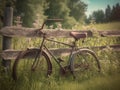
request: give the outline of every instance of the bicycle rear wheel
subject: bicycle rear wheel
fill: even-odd
[[[92,50],[86,49],[81,49],[79,50],[73,54],[70,62],[70,68],[72,73],[74,77],[74,78],[78,78],[82,76],[82,79],[84,77],[88,77],[96,75],[99,71],[100,72],[101,69],[99,61],[96,55]]]
[[[37,62],[38,64],[34,70],[32,70],[33,63],[35,62],[35,56],[38,52],[38,50],[36,49],[30,49],[26,51],[19,54],[15,61],[13,65],[13,69],[12,76],[14,80],[23,79],[28,79],[28,80],[32,78],[36,78],[37,79],[50,75],[52,72],[52,64],[51,64],[49,56],[43,51],[42,52],[41,56],[40,53],[37,57],[38,62]],[[30,56],[29,58],[27,57]]]

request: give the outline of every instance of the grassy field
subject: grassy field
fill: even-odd
[[[92,30],[90,29],[103,30],[120,30],[120,22],[115,22],[103,23],[97,24],[93,22],[94,23],[92,23],[88,25],[79,25],[74,28],[79,29],[87,29]]]
[[[120,90],[120,52],[114,52],[110,47],[109,49],[109,45],[114,44],[120,44],[120,39],[112,37],[113,38],[104,38],[96,37],[93,39],[94,38],[89,38],[85,40],[85,43],[78,42],[79,45],[86,46],[93,46],[108,45],[108,48],[105,49],[100,51],[99,50],[95,50],[95,51],[99,57],[102,68],[102,72],[98,75],[97,75],[90,77],[86,75],[81,75],[79,79],[76,80],[74,79],[70,76],[64,77],[66,76],[60,76],[59,73],[59,69],[54,62],[54,71],[53,75],[48,78],[42,77],[36,77],[36,79],[28,79],[27,77],[23,80],[22,80],[15,82],[11,77],[11,73],[6,74],[3,72],[3,68],[1,64],[0,67],[0,90]],[[41,40],[39,40],[35,38],[33,40],[36,42],[31,42],[29,39],[21,38],[19,41],[17,37],[13,39],[14,44],[11,46],[15,49],[24,49],[29,46],[33,46],[37,47],[40,41]],[[120,30],[120,22],[112,22],[114,23],[98,24],[92,24],[88,26],[86,26],[87,29],[91,29],[90,28],[97,30]],[[83,29],[86,27],[76,27],[79,29]],[[51,46],[48,42],[49,47],[53,47],[54,42]],[[64,39],[59,39],[62,41],[67,41]],[[59,45],[54,46],[59,48]],[[1,36],[0,38],[0,44],[1,42]],[[26,43],[27,41],[27,45]],[[0,47],[1,49],[1,45]],[[18,43],[19,42],[19,45]]]
[[[35,80],[27,81],[27,80],[16,82],[12,81],[11,79],[6,77],[2,77],[0,85],[0,89],[3,90],[119,90],[120,88],[120,74],[116,73],[118,74],[104,75],[99,76],[84,80],[74,80],[70,78],[64,78],[60,77],[58,78],[52,77],[44,79],[38,79],[41,81],[33,81]],[[40,78],[42,77],[37,77]]]
[[[103,30],[120,30],[120,23],[118,22],[113,22],[111,23],[100,24],[96,24],[95,27],[96,29]]]

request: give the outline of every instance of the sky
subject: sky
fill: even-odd
[[[114,5],[119,2],[120,5],[120,0],[81,0],[84,2],[87,4],[88,4],[88,9],[87,7],[86,15],[89,16],[91,14],[93,13],[91,12],[101,9],[104,11],[105,11],[105,7],[106,8],[108,4],[112,7]]]

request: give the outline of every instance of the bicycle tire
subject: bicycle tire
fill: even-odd
[[[83,79],[84,76],[88,76],[89,77],[94,75],[95,74],[99,73],[101,70],[100,62],[99,61],[94,51],[87,49],[81,49],[77,50],[74,54],[73,52],[70,63],[70,68],[74,78],[79,78],[81,75]]]
[[[13,66],[12,76],[14,80],[18,80],[21,76],[21,79],[23,77],[27,78],[30,77],[30,79],[32,75],[36,75],[40,76],[40,74],[42,78],[42,73],[45,72],[43,73],[46,73],[44,75],[46,76],[51,75],[52,71],[52,65],[49,57],[46,52],[42,51],[42,53],[40,57],[40,58],[42,62],[39,62],[39,67],[36,67],[40,70],[34,70],[34,73],[33,71],[32,73],[33,70],[31,70],[32,65],[34,61],[36,59],[33,58],[36,52],[37,54],[38,50],[39,49],[30,49],[25,51],[20,53],[15,60]],[[44,71],[42,72],[42,69],[45,67],[42,67],[42,65],[45,66],[46,70]],[[33,56],[29,58],[25,58],[29,55],[30,57],[30,55]],[[44,62],[45,60],[45,64]],[[28,72],[27,70],[28,68]],[[33,59],[33,62],[32,61]],[[39,74],[36,74],[37,73]]]

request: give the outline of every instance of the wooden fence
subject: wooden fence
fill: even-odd
[[[30,28],[20,27],[10,26],[11,25],[3,27],[0,31],[0,35],[1,35],[8,38],[17,37],[41,37],[41,33],[37,33],[38,28],[37,30],[37,28]],[[93,32],[90,30],[75,30],[59,29],[43,29],[43,33],[44,31],[47,35],[47,37],[56,37],[54,38],[60,37],[71,38],[70,33],[72,31],[81,32],[81,33],[85,32],[87,33],[87,37],[94,37],[94,32]],[[19,52],[23,52],[22,51],[12,50],[9,48],[8,48],[4,49],[4,50],[0,52],[0,57],[1,57],[5,60],[15,59]],[[101,30],[97,32],[100,37],[120,37],[120,31],[118,30],[111,30],[107,31]],[[54,54],[59,55],[65,54],[65,53],[69,52],[70,49],[68,48],[65,48],[61,49],[55,49],[51,50]],[[120,44],[116,45],[112,45],[109,47],[116,49],[114,50],[118,50],[119,52],[120,48]],[[98,47],[93,47],[96,48],[104,48],[107,46],[100,46]],[[11,43],[7,43],[5,44],[9,44]]]
[[[39,29],[32,28],[16,27],[5,27],[0,30],[0,35],[3,35],[9,37],[39,37],[39,38],[41,37],[41,33],[37,34],[39,33],[35,32]],[[94,33],[92,31],[88,30],[87,31],[83,30],[84,31],[78,30],[58,30],[52,29],[54,30],[48,29],[43,29],[43,33],[44,31],[47,35],[47,37],[54,37],[54,38],[58,37],[73,38],[70,36],[70,32],[72,31],[81,32],[81,33],[86,32],[88,36],[89,37],[93,37],[94,35]],[[22,51],[18,51],[9,49],[7,50],[3,50],[5,51],[0,52],[0,56],[6,60],[13,59],[15,59],[19,52],[23,52]],[[116,30],[112,31],[113,30],[107,31],[100,30],[102,31],[98,31],[98,35],[101,37],[120,37],[120,31]],[[65,48],[61,49],[56,49],[50,50],[56,55],[61,55],[65,54],[69,52],[69,48]],[[117,45],[112,45],[109,47],[113,48],[118,51],[120,50],[120,46],[119,44]],[[102,49],[107,47],[105,46],[100,46],[98,47],[92,47],[94,48],[98,48]]]

